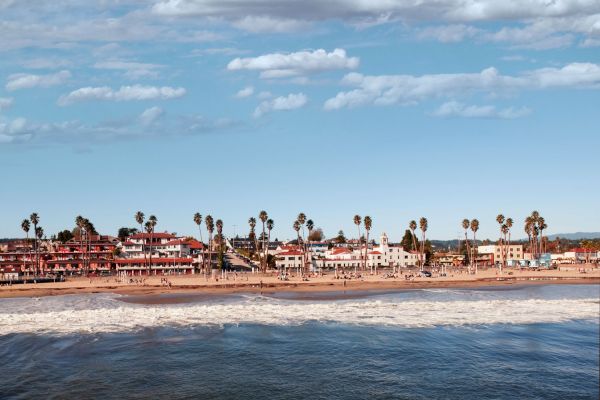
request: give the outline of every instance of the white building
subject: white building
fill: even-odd
[[[170,233],[140,233],[130,236],[122,245],[122,250],[125,254],[127,258],[141,258],[148,257],[152,251],[152,257],[188,257],[191,253],[191,243]]]

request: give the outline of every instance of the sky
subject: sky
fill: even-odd
[[[494,219],[499,212],[516,220],[513,237],[525,237],[522,220],[534,209],[544,216],[550,233],[600,230],[600,161],[600,3],[596,0],[438,0],[434,1],[342,0],[97,0],[0,0],[0,237],[21,237],[20,221],[36,211],[47,236],[72,227],[77,214],[90,219],[102,234],[115,234],[120,226],[136,226],[133,216],[138,210],[158,218],[157,230],[189,235],[198,233],[192,218],[195,212],[223,219],[225,235],[248,234],[248,218],[264,209],[275,222],[274,238],[294,238],[292,225],[298,213],[303,211],[329,238],[342,229],[349,238],[357,235],[353,215],[373,217],[372,237],[386,231],[391,240],[400,240],[410,220],[428,217],[428,237],[451,240],[461,235],[463,218],[480,220],[479,238],[497,238],[499,226]]]

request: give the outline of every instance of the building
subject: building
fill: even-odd
[[[485,265],[496,265],[504,262],[504,253],[506,250],[506,261],[511,260],[524,260],[523,244],[512,244],[504,246],[494,245],[486,245],[478,246],[477,251],[477,263]]]

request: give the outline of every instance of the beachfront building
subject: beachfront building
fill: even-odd
[[[148,258],[123,258],[114,260],[115,269],[119,275],[132,276],[165,275],[173,275],[194,274],[200,263],[199,259],[195,259],[190,257],[155,257],[151,260]]]
[[[368,247],[364,245],[358,248],[340,247],[335,247],[324,252],[324,257],[315,260],[313,264],[318,268],[333,269],[337,268],[348,269],[359,269],[363,267],[365,250],[367,251],[366,269],[381,267],[406,268],[416,266],[418,262],[418,254],[415,252],[407,251],[400,245],[390,243],[386,233],[381,234],[379,245]]]
[[[503,246],[493,245],[486,245],[478,246],[477,251],[477,261],[479,265],[496,265],[504,262],[504,253],[506,250],[506,261],[512,260],[512,262],[524,259],[523,244],[514,244]]]
[[[279,252],[276,256],[276,269],[285,271],[296,270],[301,268],[303,264],[303,252],[297,249],[291,249]],[[306,257],[311,261],[309,253]]]
[[[51,250],[44,259],[43,271],[56,274],[71,274],[76,272],[85,270],[93,273],[109,273],[112,268],[112,263],[118,244],[118,239],[111,236],[103,235],[90,235],[89,241],[85,240],[84,241],[74,238],[64,243],[54,243]]]

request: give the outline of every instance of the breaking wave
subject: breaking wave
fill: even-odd
[[[394,296],[355,300],[317,302],[313,301],[289,301],[259,296],[246,296],[225,300],[173,305],[147,305],[123,303],[116,295],[98,295],[94,296],[65,296],[61,299],[43,299],[22,303],[3,301],[0,313],[0,335],[19,333],[57,334],[122,332],[157,327],[221,326],[232,324],[295,325],[311,322],[404,327],[409,328],[474,325],[507,324],[557,323],[573,320],[588,320],[597,321],[600,315],[600,304],[597,298],[563,299],[525,299],[457,300],[399,299]]]

